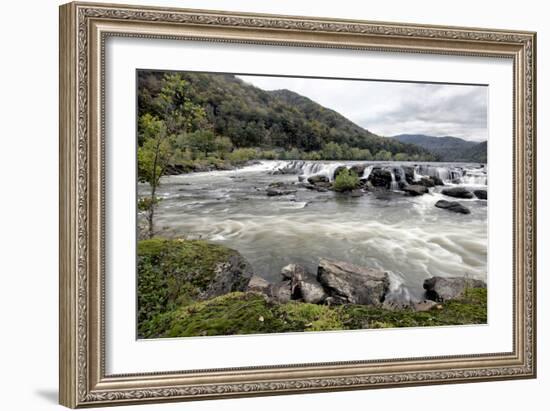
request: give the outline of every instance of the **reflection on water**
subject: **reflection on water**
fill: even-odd
[[[265,188],[274,181],[298,182],[297,175],[273,175],[272,171],[282,166],[280,162],[267,162],[233,171],[220,171],[163,177],[159,193],[163,198],[156,214],[156,226],[162,236],[200,238],[235,248],[249,260],[257,274],[271,281],[278,281],[280,269],[288,263],[300,263],[315,272],[319,259],[324,257],[342,260],[357,264],[378,267],[391,272],[394,284],[401,284],[416,294],[420,293],[422,281],[429,276],[467,276],[486,280],[487,250],[487,213],[486,200],[458,200],[472,210],[470,215],[456,214],[433,206],[440,199],[454,200],[441,194],[442,187],[432,188],[430,194],[417,197],[406,196],[401,192],[389,192],[384,195],[369,194],[355,198],[331,192],[322,192],[300,189],[293,196],[267,197]],[[460,184],[467,187],[486,188],[487,177],[478,165],[451,164],[417,167],[418,172],[425,175],[436,173],[448,183]],[[300,174],[322,174],[327,168],[334,169],[336,162],[320,162],[321,167],[309,163],[300,165]],[[139,192],[145,196],[147,187],[140,185]],[[391,168],[402,163],[387,163]]]

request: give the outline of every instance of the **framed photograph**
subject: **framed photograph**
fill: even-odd
[[[83,3],[70,3],[60,7],[60,404],[70,407],[220,398],[528,378],[536,377],[536,212],[535,33],[512,31]]]

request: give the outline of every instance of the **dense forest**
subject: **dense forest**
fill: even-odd
[[[333,110],[328,109],[305,97],[288,90],[265,91],[246,83],[232,74],[172,73],[153,71],[138,71],[138,105],[140,145],[144,143],[148,122],[158,119],[166,124],[168,134],[174,135],[171,140],[172,164],[183,164],[190,161],[204,160],[209,157],[234,162],[255,158],[277,159],[386,160],[437,160],[437,157],[424,148],[382,137],[360,127]]]

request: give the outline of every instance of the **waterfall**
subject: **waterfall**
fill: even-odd
[[[373,167],[374,166],[370,165],[365,168],[362,176],[361,179],[366,180],[368,179],[372,171]]]
[[[392,180],[391,183],[390,189],[393,190],[398,190],[399,187],[397,182],[396,179],[395,174],[393,169],[391,169],[390,172]]]
[[[365,162],[349,161],[316,161],[294,160],[281,160],[279,161],[266,161],[262,162],[261,167],[272,174],[292,174],[302,176],[304,180],[313,175],[325,176],[332,182],[334,178],[334,173],[338,167],[347,167],[348,169],[354,166],[365,166],[361,179],[368,179],[375,167],[379,167],[390,172],[392,177],[391,190],[398,190],[400,182],[406,182],[405,168],[398,164],[393,165],[391,162],[385,163],[365,164]],[[423,177],[436,177],[442,180],[446,184],[481,185],[487,185],[487,176],[485,167],[463,164],[465,165],[452,165],[418,164],[413,166],[413,180],[418,181]]]

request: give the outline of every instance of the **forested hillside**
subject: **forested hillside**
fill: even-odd
[[[144,141],[147,118],[165,122],[167,133],[173,136],[172,149],[176,155],[172,162],[192,161],[211,156],[231,161],[232,153],[235,160],[245,157],[291,159],[298,158],[310,159],[405,160],[437,160],[427,149],[378,136],[355,124],[335,111],[328,109],[305,97],[288,90],[265,91],[244,82],[231,74],[177,73],[138,71],[138,103],[140,146]]]

